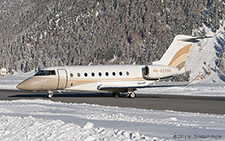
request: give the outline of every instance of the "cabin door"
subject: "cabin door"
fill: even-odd
[[[58,71],[58,84],[57,89],[62,89],[66,88],[68,80],[67,73],[68,72],[64,69],[60,69],[56,70]]]

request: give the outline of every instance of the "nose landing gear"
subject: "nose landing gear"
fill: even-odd
[[[53,96],[53,91],[51,90],[49,90],[47,96],[47,98],[51,99]]]
[[[127,97],[134,99],[136,96],[135,92],[131,91],[127,93]],[[120,97],[120,93],[116,92],[114,92],[113,91],[112,96],[116,98]]]

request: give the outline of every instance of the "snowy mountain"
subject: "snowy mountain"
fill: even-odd
[[[145,1],[119,0],[106,1],[94,0],[90,1],[86,0],[66,0],[46,1],[42,0],[38,1],[22,0],[2,0],[0,4],[0,68],[5,67],[10,70],[27,72],[36,69],[41,69],[49,66],[68,65],[109,64],[150,64],[160,58],[169,46],[176,35],[181,34],[191,35],[193,31],[203,27],[204,24],[215,33],[221,28],[221,22],[225,16],[224,1],[219,0],[209,1],[198,1],[200,0],[184,1],[177,0],[169,1]],[[203,35],[199,33],[195,36]]]
[[[200,73],[204,73],[202,78],[201,83],[224,83],[225,81],[225,73],[224,69],[225,65],[225,60],[224,62],[225,54],[224,52],[225,48],[225,21],[221,21],[221,26],[217,31],[216,33],[212,32],[211,29],[204,26],[200,31],[195,31],[194,33],[198,34],[202,34],[204,30],[206,36],[210,37],[212,38],[207,38],[196,44],[193,44],[188,57],[187,64],[186,62],[187,71],[191,71],[190,75],[190,79],[192,79]]]

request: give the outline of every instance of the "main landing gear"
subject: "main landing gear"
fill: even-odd
[[[53,96],[53,91],[51,90],[49,90],[47,96],[47,98],[51,99]]]
[[[136,94],[133,92],[128,92],[127,96],[130,98],[132,98],[132,99],[136,97]]]
[[[136,95],[133,91],[129,92],[127,94],[128,97],[133,99],[134,97],[135,99]],[[118,92],[114,92],[113,91],[112,96],[116,98],[120,97],[120,93]]]
[[[120,93],[118,92],[113,92],[112,95],[113,97],[118,98],[120,95]]]

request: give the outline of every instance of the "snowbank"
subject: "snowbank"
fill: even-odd
[[[27,117],[7,116],[1,116],[0,119],[0,140],[65,140],[63,141],[80,140],[88,141],[95,140],[113,140],[111,141],[120,140],[155,140],[150,138],[143,135],[141,135],[137,132],[134,132],[134,133],[121,130],[116,130],[104,128],[102,127],[98,128],[94,128],[94,124],[90,122],[86,122],[88,123],[83,127],[80,127],[79,125],[72,123],[66,123],[61,120],[50,120],[35,118],[31,116]]]
[[[225,135],[225,115],[217,115],[194,113],[190,113],[170,111],[163,111],[115,107],[103,106],[88,104],[73,104],[69,103],[53,102],[49,100],[40,100],[35,100],[0,101],[0,140],[77,140],[164,140],[187,139],[187,137],[198,140],[203,138],[203,137],[209,140],[216,139],[224,139]]]
[[[225,134],[225,115],[216,115],[193,113],[188,113],[169,111],[141,110],[142,109],[125,108],[111,107],[86,104],[69,104],[58,102],[54,102],[47,100],[19,100],[15,101],[0,101],[0,140],[163,140],[186,139],[194,139],[198,140],[204,138],[209,140],[220,139],[224,140]],[[201,96],[225,96],[225,88],[224,84],[217,84],[199,84],[192,86],[185,87],[159,88],[140,89],[136,93],[155,94],[182,95]],[[10,76],[3,77],[0,81],[0,89],[15,89],[16,85],[26,77],[21,75],[16,77]]]
[[[80,119],[83,115],[83,119],[86,119],[90,116],[86,117],[84,116],[92,111],[92,107],[101,108],[95,105],[80,104],[67,104],[58,102],[58,103],[42,100],[19,100],[17,101],[0,101],[1,108],[0,109],[0,140],[89,140],[87,141],[94,140],[151,140],[159,140],[156,138],[151,138],[143,135],[138,132],[132,131],[134,132],[117,129],[113,129],[101,127],[94,127],[94,123],[87,121],[83,127],[77,124],[83,124]],[[63,121],[62,120],[67,121],[67,123]],[[69,122],[66,120],[71,120]]]
[[[190,113],[170,111],[163,111],[127,108],[112,107],[87,104],[73,104],[69,103],[53,102],[49,100],[40,100],[35,100],[0,101],[0,140],[77,140],[168,140],[178,138],[187,139],[185,135],[189,135],[194,139],[202,139],[202,135],[207,139],[224,139],[225,135],[225,115],[217,115],[194,113]]]

